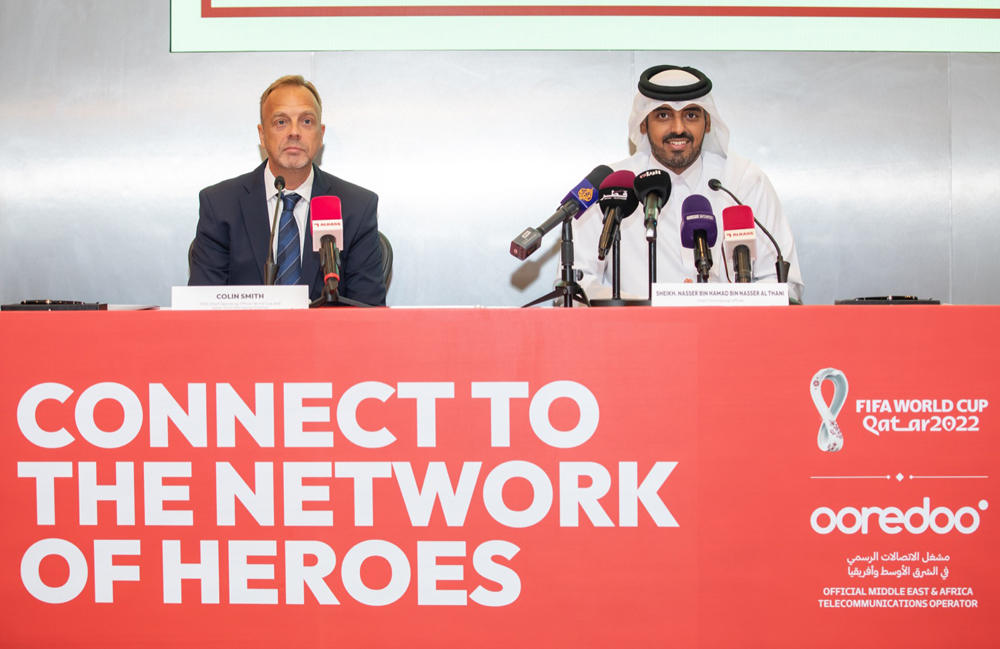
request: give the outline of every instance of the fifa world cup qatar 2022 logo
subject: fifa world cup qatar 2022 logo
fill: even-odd
[[[833,368],[825,368],[815,374],[810,383],[810,390],[813,401],[822,419],[817,440],[820,450],[827,452],[835,452],[842,449],[844,441],[841,429],[836,420],[846,401],[848,393],[848,382],[843,372]],[[834,393],[828,405],[825,400],[822,393],[822,384],[826,381],[830,381],[834,387]]]

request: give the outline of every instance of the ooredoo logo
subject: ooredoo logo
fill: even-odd
[[[810,383],[810,391],[813,402],[822,419],[817,440],[820,450],[827,452],[835,452],[842,449],[844,441],[842,432],[836,419],[846,401],[848,393],[848,382],[843,372],[834,368],[825,368],[815,374]],[[834,386],[834,393],[830,403],[826,403],[822,393],[822,385],[824,381],[830,381]]]
[[[904,512],[899,507],[863,507],[859,509],[854,507],[845,507],[836,512],[828,507],[820,507],[813,511],[810,519],[811,529],[820,534],[829,534],[836,530],[846,534],[868,534],[873,516],[880,530],[888,534],[897,534],[905,530],[913,534],[922,534],[929,529],[938,534],[945,534],[955,530],[963,534],[970,534],[976,531],[980,524],[980,511],[984,511],[989,507],[986,500],[979,501],[977,509],[968,505],[955,511],[943,506],[932,509],[929,497],[924,497],[922,506],[913,506]]]

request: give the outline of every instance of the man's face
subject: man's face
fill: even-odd
[[[710,116],[700,106],[690,104],[678,112],[666,105],[660,107],[651,112],[640,126],[640,131],[648,137],[654,157],[667,168],[679,174],[690,166],[700,155],[705,134],[711,130]]]
[[[320,109],[314,96],[307,88],[299,86],[280,86],[269,94],[263,106],[262,121],[258,128],[261,145],[265,147],[273,174],[303,169],[309,166],[322,147],[325,128],[320,122]]]

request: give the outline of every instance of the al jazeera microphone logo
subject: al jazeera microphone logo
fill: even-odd
[[[594,193],[594,187],[584,187],[579,190],[578,195],[582,202],[589,202],[593,199]]]
[[[848,391],[848,382],[843,372],[834,368],[826,368],[816,373],[811,381],[810,390],[813,401],[820,415],[822,422],[820,426],[817,441],[820,450],[827,452],[836,452],[842,449],[844,441],[841,429],[836,419],[846,402]],[[829,405],[825,400],[822,393],[822,384],[826,381],[830,381],[834,387],[834,393]]]

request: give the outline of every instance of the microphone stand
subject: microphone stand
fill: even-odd
[[[788,276],[790,268],[790,262],[784,260],[780,254],[778,254],[776,264],[775,262],[777,277],[777,281],[780,283],[788,283]]]
[[[704,230],[697,230],[695,233],[695,245],[694,249],[695,253],[695,264],[698,275],[697,279],[697,283],[708,283],[712,266],[711,251],[708,245],[706,236]]]
[[[652,295],[652,287],[656,282],[657,275],[656,264],[656,229],[652,229],[652,238],[648,238],[648,255],[649,277],[649,298],[651,301]]]
[[[656,282],[657,277],[656,262],[656,250],[658,226],[658,214],[664,205],[651,205],[647,204],[645,207],[645,215],[646,237],[648,245],[648,250],[647,254],[649,274],[649,287],[648,296],[651,304],[652,294],[652,287]]]
[[[278,187],[278,199],[276,203],[271,226],[271,232],[268,245],[268,253],[265,265],[265,285],[271,286],[275,285],[279,268],[274,257],[274,242],[278,227],[278,221],[281,211],[283,203],[283,193],[284,185],[283,178],[280,187],[276,178],[276,187]]]
[[[339,295],[339,279],[337,275],[329,272],[328,269],[334,269],[334,273],[339,267],[339,251],[334,244],[333,249],[333,260],[329,259],[329,253],[324,249],[321,253],[322,267],[325,274],[323,292],[318,299],[310,303],[309,308],[335,307],[342,306],[365,307],[373,307],[371,305],[350,299]]]
[[[612,298],[592,300],[591,305],[597,307],[610,307],[627,306],[637,301],[629,301],[621,299],[620,260],[620,230],[615,233],[611,249],[612,259]]]
[[[612,247],[612,299],[617,301],[621,299],[620,280],[620,228],[615,234],[615,236]]]
[[[589,299],[578,282],[581,272],[574,269],[575,254],[572,227],[572,217],[568,217],[563,220],[562,225],[561,259],[562,279],[555,284],[554,290],[526,304],[522,308],[529,307],[558,298],[562,298],[564,307],[571,307],[574,300],[591,307]]]
[[[612,245],[612,297],[607,299],[599,299],[591,301],[591,306],[600,307],[637,306],[648,306],[652,303],[650,299],[641,300],[627,300],[621,298],[620,256],[621,238],[620,240],[620,229],[615,235]]]
[[[310,303],[309,308],[336,307],[345,306],[362,307],[371,308],[374,306],[340,296],[336,288],[332,291],[325,285],[322,294],[317,300]]]

